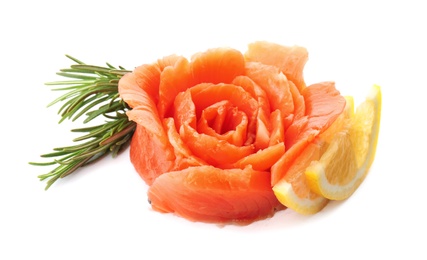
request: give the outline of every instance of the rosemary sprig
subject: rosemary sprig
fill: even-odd
[[[66,81],[59,81],[47,83],[45,85],[54,86],[61,86],[52,90],[57,91],[67,91],[48,105],[51,106],[60,102],[65,102],[59,110],[61,118],[59,122],[60,123],[67,119],[74,121],[83,116],[87,116],[82,123],[87,123],[101,116],[105,117],[105,122],[99,125],[71,130],[73,132],[80,132],[85,134],[72,140],[79,143],[71,146],[55,148],[53,152],[41,155],[42,158],[51,158],[52,161],[42,163],[34,162],[30,162],[31,165],[43,166],[56,165],[56,168],[49,172],[38,176],[41,181],[47,180],[46,190],[59,179],[69,175],[81,167],[85,166],[98,160],[110,153],[115,157],[128,146],[136,126],[134,122],[127,120],[126,111],[130,109],[124,101],[120,99],[118,91],[118,83],[120,78],[124,75],[129,72],[122,67],[116,68],[106,62],[107,67],[88,65],[68,55],[65,56],[76,63],[69,68],[61,70],[56,74],[71,79]]]

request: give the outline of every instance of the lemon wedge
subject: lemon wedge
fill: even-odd
[[[347,113],[347,122],[345,122],[342,129],[335,134],[327,148],[319,160],[312,161],[305,171],[305,175],[307,183],[310,189],[317,194],[331,200],[342,200],[347,198],[353,194],[365,178],[373,162],[375,156],[380,126],[381,110],[381,90],[379,86],[374,85],[371,90],[365,101],[358,106],[354,115]]]

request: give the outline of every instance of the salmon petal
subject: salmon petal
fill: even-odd
[[[209,164],[215,166],[226,164],[231,164],[253,153],[255,149],[252,145],[241,146],[237,146],[228,142],[206,134],[199,133],[193,128],[186,123],[184,123],[179,130],[182,139],[187,145],[193,154],[205,161]]]
[[[289,88],[292,95],[292,97],[294,105],[294,116],[293,120],[297,120],[305,115],[305,104],[303,95],[301,94],[295,85],[292,81],[289,81]],[[288,129],[286,128],[290,125],[285,125],[285,129]]]
[[[193,81],[192,74],[189,62],[184,58],[182,57],[177,59],[175,65],[166,67],[162,72],[160,76],[159,97],[158,105],[159,115],[161,119],[172,115],[171,108],[178,93],[182,92],[193,85]]]
[[[129,73],[124,75],[120,81],[119,88],[119,92],[122,99],[129,105],[133,107],[133,109],[126,112],[130,120],[134,121],[138,124],[143,125],[147,130],[153,134],[158,135],[164,135],[164,131],[160,120],[158,116],[156,105],[151,96],[144,90],[140,88],[137,82],[137,77],[134,73]]]
[[[323,143],[312,142],[304,148],[301,152],[297,157],[292,165],[291,165],[284,178],[286,182],[290,183],[297,196],[303,199],[315,199],[322,196],[315,193],[308,188],[308,186],[305,175],[305,171],[312,161],[319,160],[321,154],[320,150],[322,149]]]
[[[210,166],[201,166],[197,167],[192,167],[179,171],[168,172],[157,178],[153,184],[149,189],[148,196],[152,206],[156,210],[162,212],[173,212],[183,217],[193,221],[224,223],[235,222],[245,224],[257,220],[266,218],[272,216],[275,211],[283,208],[276,198],[270,186],[270,176],[268,172],[260,171],[256,171],[249,167],[242,169],[221,169]]]
[[[151,91],[150,88],[142,88],[138,79],[142,79],[135,73],[128,73],[122,77],[119,83],[119,92],[122,99],[134,109],[127,111],[128,119],[138,123],[130,145],[130,153],[131,161],[134,165],[136,170],[147,184],[151,184],[156,177],[165,172],[173,169],[173,162],[175,158],[172,147],[169,142],[167,135],[160,120],[157,112],[157,108],[152,96],[145,89]],[[149,67],[154,68],[155,66],[150,66],[143,67],[146,69]],[[144,80],[148,80],[147,76]]]
[[[271,133],[270,140],[268,145],[271,146],[280,143],[284,143],[285,139],[285,118],[281,115],[281,111],[280,110],[276,110],[270,114],[271,130],[272,128]]]
[[[137,76],[133,73],[128,73],[123,76],[120,80],[119,87],[118,85],[118,90],[120,94],[120,97],[132,108],[143,104],[147,102],[147,96],[149,100],[150,99],[149,103],[154,103],[154,101],[151,96],[150,98],[147,93],[147,92],[143,90],[140,87],[137,81]],[[144,93],[141,93],[141,89],[143,92]]]
[[[326,130],[338,117],[344,109],[345,105],[345,98],[336,90],[333,82],[324,82],[311,85],[303,90],[302,94],[304,99],[306,115],[294,121],[286,131],[285,136],[285,144],[288,151],[273,166],[271,170],[273,186],[282,178],[286,175],[288,170],[298,156],[314,139],[317,136]]]
[[[202,114],[198,121],[197,127],[197,131],[217,138],[219,140],[224,140],[236,146],[242,146],[246,140],[248,124],[248,118],[243,112],[232,106],[231,102],[225,100],[220,102],[219,102],[212,105],[203,110]]]
[[[257,102],[249,93],[245,91],[242,87],[231,84],[221,84],[202,83],[190,88],[192,96],[193,101],[196,107],[197,117],[198,119],[201,115],[202,110],[208,107],[213,104],[221,101],[226,100],[230,101],[233,105],[237,107],[246,114],[251,121],[256,117],[258,106]]]
[[[179,93],[176,97],[174,103],[174,117],[177,129],[180,129],[183,124],[186,123],[190,125],[194,130],[197,126],[196,107],[194,103],[192,98],[191,91],[188,89],[187,91]]]
[[[184,57],[173,54],[172,55],[166,56],[162,58],[157,60],[157,64],[161,72],[162,71],[169,66],[173,66],[178,62],[183,59],[183,58]]]
[[[245,62],[242,53],[234,49],[228,48],[215,48],[202,53],[198,53],[193,55],[191,63],[192,65],[192,73],[194,77],[195,84],[200,83],[231,83],[234,78],[239,75],[244,75],[244,70]]]
[[[260,62],[267,65],[271,65],[277,67],[291,81],[295,84],[297,88],[301,91],[306,87],[303,76],[303,70],[308,58],[308,51],[304,47],[298,46],[284,46],[274,43],[263,41],[259,41],[249,44],[247,52],[245,54],[245,59],[248,61]]]
[[[173,170],[179,170],[187,168],[193,166],[208,165],[203,160],[193,155],[188,146],[184,143],[175,126],[174,119],[172,118],[165,118],[164,121],[164,126],[166,130],[169,142],[171,143],[175,156],[174,165]]]
[[[222,84],[202,83],[190,88],[192,98],[196,107],[197,118],[200,118],[202,111],[213,104],[226,100],[230,102],[235,107],[240,111],[244,112],[248,120],[248,127],[245,145],[253,144],[253,135],[256,130],[256,118],[258,114],[259,104],[256,99],[252,97],[251,93],[247,92],[243,87],[232,84]]]
[[[258,109],[256,121],[249,126],[249,133],[248,140],[254,139],[253,142],[257,150],[266,148],[269,146],[270,138],[270,131],[271,129],[269,117],[270,111],[270,103],[268,99],[267,95],[264,90],[255,83],[252,79],[247,76],[238,76],[233,80],[233,84],[240,86],[247,92],[257,99],[258,103]]]
[[[136,67],[132,73],[126,75],[133,75],[138,87],[146,92],[151,98],[153,102],[157,104],[159,96],[160,77],[162,72],[166,67],[170,66],[174,66],[177,61],[179,61],[180,57],[176,55],[170,55],[158,60],[157,63],[150,64],[146,64]],[[122,94],[120,90],[122,84],[123,86],[123,76],[119,83],[119,93]],[[132,104],[130,104],[125,100],[126,103],[133,108]]]
[[[271,112],[272,111],[279,109],[284,117],[291,115],[294,111],[294,106],[292,96],[289,88],[289,84],[287,79],[285,75],[281,72],[276,67],[256,62],[247,62],[245,71],[246,75],[254,81],[258,85],[264,90],[267,95],[270,105]]]
[[[249,165],[251,165],[253,169],[258,170],[264,171],[265,170],[269,170],[271,166],[275,164],[285,153],[285,147],[284,143],[279,143],[258,151],[246,157],[241,159],[232,165],[235,167],[242,169]]]
[[[304,132],[304,137],[302,137],[293,145],[289,148],[287,147],[286,151],[274,164],[271,168],[271,185],[273,186],[278,183],[281,179],[285,177],[287,173],[289,168],[291,167],[295,160],[301,153],[315,138],[318,135],[319,131],[312,130]]]
[[[136,170],[143,180],[150,186],[157,177],[166,172],[173,170],[175,158],[173,149],[165,135],[154,135],[141,125],[137,125],[137,126],[132,138],[130,148],[130,159]]]
[[[321,82],[319,83],[313,84],[303,90],[302,94],[304,98],[306,106],[306,114],[309,115],[309,120],[307,128],[318,129],[321,133],[328,128],[336,119],[340,115],[344,109],[346,104],[346,100],[335,87],[335,82]]]
[[[132,73],[135,77],[138,87],[143,90],[152,98],[153,102],[157,103],[159,94],[158,88],[159,90],[160,77],[161,71],[157,63],[153,64],[146,64],[136,67]],[[120,81],[119,88],[122,84],[123,77]]]

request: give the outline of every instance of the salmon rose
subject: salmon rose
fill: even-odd
[[[301,148],[332,123],[343,110],[345,102],[331,81],[306,87],[302,72],[308,57],[306,49],[298,46],[288,47],[266,42],[251,43],[245,54],[230,48],[218,48],[194,55],[191,60],[175,55],[165,57],[152,64],[142,65],[124,76],[119,83],[120,96],[132,109],[126,115],[138,124],[131,143],[130,156],[135,169],[149,186],[148,197],[153,209],[162,212],[173,212],[192,221],[217,222],[248,222],[269,217],[277,210],[284,208],[274,195],[271,187],[286,174],[286,170],[298,154],[292,147]],[[343,104],[328,111],[320,103],[329,101]]]

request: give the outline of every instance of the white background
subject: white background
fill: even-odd
[[[2,105],[0,129],[1,144],[0,193],[0,259],[184,259],[243,259],[248,258],[275,259],[426,259],[427,214],[425,209],[427,173],[425,165],[426,130],[424,126],[427,111],[425,94],[427,69],[426,10],[420,1],[356,1],[352,3],[341,1],[208,1],[96,1],[41,1],[3,1],[0,5],[0,85]],[[44,191],[44,183],[38,181],[37,175],[47,172],[47,168],[27,165],[29,161],[39,161],[39,154],[50,152],[52,148],[71,144],[72,135],[70,129],[80,127],[79,123],[58,125],[57,106],[45,108],[56,96],[43,82],[58,80],[55,72],[70,65],[64,54],[70,54],[90,64],[109,62],[129,69],[173,53],[187,56],[211,47],[230,46],[245,52],[247,44],[256,40],[266,40],[284,44],[305,46],[311,55],[304,71],[307,84],[325,80],[335,80],[343,95],[354,95],[358,104],[374,83],[383,86],[383,111],[377,157],[366,180],[351,198],[343,202],[330,203],[321,213],[307,217],[288,210],[276,214],[273,218],[242,227],[194,223],[177,217],[152,211],[147,202],[147,187],[135,172],[128,158],[128,150],[117,159],[107,159],[60,181],[48,191]]]

